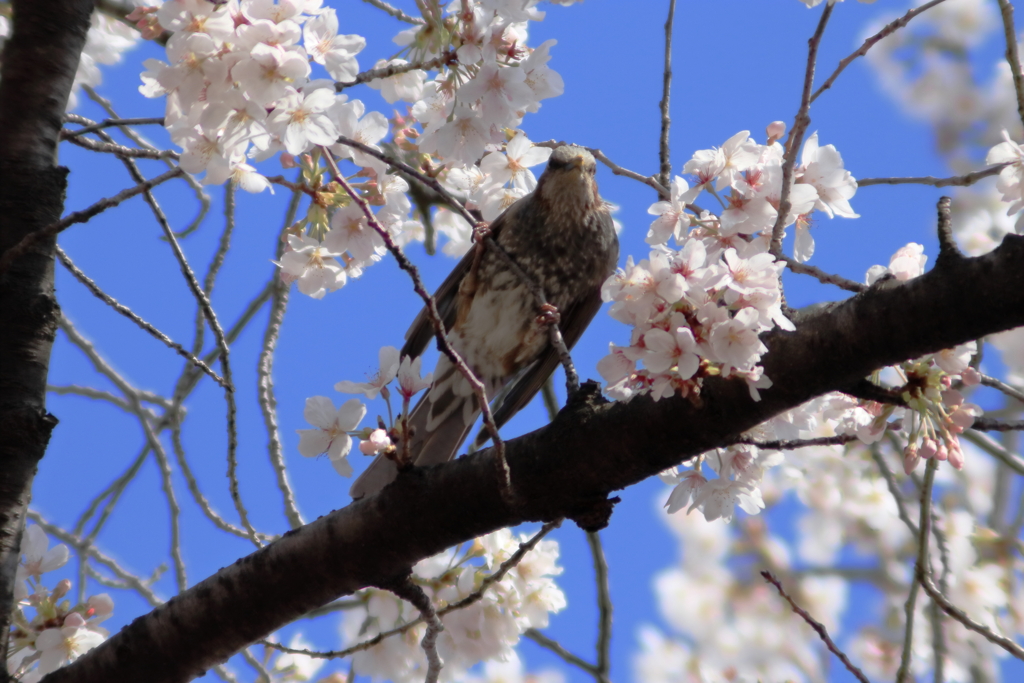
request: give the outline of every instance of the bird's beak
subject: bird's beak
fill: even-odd
[[[581,171],[583,169],[585,162],[583,155],[577,155],[569,162],[571,169]]]

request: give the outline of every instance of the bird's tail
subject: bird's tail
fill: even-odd
[[[409,460],[419,466],[444,463],[454,458],[480,413],[479,403],[469,384],[455,366],[451,364],[447,357],[442,355],[435,372],[435,379],[430,389],[411,411],[408,423],[409,435],[408,454]],[[375,493],[391,482],[397,475],[397,467],[394,462],[380,454],[355,481],[350,490],[351,496],[356,499]],[[494,383],[485,381],[488,396],[493,396],[498,387],[490,386]],[[404,444],[396,443],[396,447],[401,450]]]

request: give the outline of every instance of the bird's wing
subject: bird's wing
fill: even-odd
[[[516,380],[494,413],[495,422],[500,427],[526,405],[541,388],[560,363],[557,351],[550,344],[539,358],[526,368]],[[594,289],[585,296],[572,302],[564,311],[560,311],[560,330],[567,347],[571,350],[600,308],[602,302],[600,289]]]
[[[460,286],[466,275],[470,272],[478,248],[474,245],[453,269],[433,295],[446,331],[450,330],[455,321],[457,309],[456,301]],[[436,335],[425,306],[413,321],[405,336],[406,341],[400,355],[415,358],[422,355],[428,344]],[[507,221],[506,216],[516,211],[528,197],[519,200],[499,216],[490,226],[490,236],[495,239]]]

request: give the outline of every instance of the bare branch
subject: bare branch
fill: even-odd
[[[121,127],[139,125],[164,125],[164,117],[150,117],[144,118],[106,119],[100,122],[95,123],[74,131],[70,131],[65,129],[61,131],[61,139],[67,140],[113,126]]]
[[[663,76],[663,96],[660,103],[661,121],[661,131],[659,147],[660,172],[659,179],[661,186],[669,187],[671,180],[671,165],[669,145],[669,136],[671,123],[670,114],[670,94],[672,77],[671,60],[674,15],[675,11],[676,0],[669,0],[668,14],[664,28],[665,34],[665,42]]]
[[[1024,392],[991,376],[982,375],[981,382],[984,385],[998,390],[1008,396],[1024,404]]]
[[[139,182],[136,186],[126,189],[111,197],[101,199],[86,209],[70,213],[58,221],[27,235],[18,243],[0,255],[0,274],[5,273],[14,260],[18,258],[34,245],[54,237],[72,225],[86,222],[100,213],[142,193],[147,192],[158,185],[185,174],[179,167],[153,178]]]
[[[360,84],[401,74],[416,70],[432,70],[458,60],[454,50],[448,50],[439,56],[427,61],[402,64],[390,64],[382,67],[369,70],[358,74],[352,82],[335,82],[335,91],[340,92],[346,89]]]
[[[595,574],[595,582],[597,586],[597,604],[599,613],[598,636],[596,650],[597,658],[596,677],[599,683],[609,680],[611,664],[610,651],[613,605],[611,597],[608,576],[608,567],[598,531],[587,532],[587,539],[592,555]]]
[[[404,22],[416,25],[423,25],[427,22],[422,18],[410,16],[401,10],[390,5],[382,0],[364,0],[362,1],[384,11],[391,16]]]
[[[788,269],[795,273],[809,275],[815,278],[824,284],[830,284],[855,293],[866,290],[867,286],[834,274],[829,274],[814,266],[810,266],[802,263],[789,256],[782,254],[778,259],[783,261]]]
[[[881,40],[907,25],[911,19],[945,0],[932,0],[919,7],[910,10],[903,16],[889,23],[878,32],[865,40],[859,48],[850,55],[840,61],[836,69],[811,97],[811,102],[817,99],[823,92],[831,87],[841,73],[856,59],[863,56],[876,44]]]
[[[136,314],[129,308],[125,306],[101,290],[96,283],[80,270],[60,247],[56,247],[58,257],[71,274],[90,290],[95,296],[135,323],[141,328],[191,362],[197,367],[207,374],[220,386],[224,387],[224,380],[218,375],[204,362],[197,358],[183,347]]]
[[[1018,116],[1024,125],[1024,78],[1022,74],[1017,45],[1017,33],[1014,26],[1013,5],[1009,0],[998,0],[1002,17],[1006,47],[1005,56],[1012,75],[1017,104]]]
[[[818,47],[834,7],[834,3],[828,2],[824,7],[817,28],[808,42],[808,53],[801,102],[785,146],[786,150],[782,167],[783,175],[778,210],[778,217],[772,231],[772,237],[769,252],[777,258],[782,256],[782,237],[788,216],[792,206],[790,195],[792,190],[794,169],[806,130],[810,123],[809,111],[811,102],[811,89],[813,85]]]
[[[824,625],[817,621],[806,611],[797,605],[784,589],[778,579],[769,571],[760,571],[761,576],[768,582],[775,586],[780,595],[790,604],[792,610],[797,614],[818,633],[819,637],[827,647],[861,683],[870,683],[862,671],[851,662],[843,651],[839,649],[830,637]]]
[[[858,179],[857,184],[859,188],[877,185],[923,184],[939,188],[951,186],[970,186],[985,178],[998,175],[1000,171],[1009,164],[1003,163],[964,175],[945,178],[937,178],[932,176],[914,177],[895,177]]]
[[[531,628],[525,631],[523,635],[541,646],[557,655],[567,663],[577,667],[593,676],[600,683],[609,683],[609,679],[601,675],[597,666],[590,663],[569,651],[557,641],[547,636],[537,629]]]

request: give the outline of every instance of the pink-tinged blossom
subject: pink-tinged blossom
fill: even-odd
[[[258,19],[249,24],[240,25],[236,30],[236,43],[234,47],[241,53],[247,52],[259,44],[264,44],[287,49],[297,44],[301,37],[301,30],[298,24],[292,21],[285,21],[276,23],[268,19]]]
[[[468,102],[479,102],[480,111],[486,124],[498,126],[507,125],[518,119],[517,112],[534,101],[533,91],[525,82],[526,74],[522,68],[499,66],[497,62],[491,61],[481,68],[474,78],[459,89],[459,99]]]
[[[296,90],[295,84],[304,82],[310,74],[309,63],[300,54],[260,43],[253,47],[248,56],[237,63],[231,70],[232,77],[241,84],[248,96],[260,105],[267,106],[287,94]]]
[[[335,122],[339,134],[380,151],[377,143],[387,135],[389,128],[387,118],[379,112],[372,111],[364,115],[365,107],[361,101],[355,100],[349,102],[339,101],[332,107],[330,112]],[[330,149],[341,158],[351,158],[356,165],[377,169],[379,174],[383,173],[384,164],[372,156],[353,148],[342,144],[336,144]]]
[[[298,449],[304,457],[315,457],[326,453],[337,472],[342,476],[351,476],[352,470],[345,456],[351,451],[352,439],[349,433],[357,428],[366,413],[366,406],[357,399],[350,399],[336,410],[331,399],[321,396],[316,396],[307,399],[304,411],[304,417],[315,429],[302,429],[296,430],[300,437]]]
[[[663,473],[659,476],[664,482],[675,485],[665,505],[668,513],[672,514],[689,505],[692,497],[697,494],[708,480],[696,470],[689,470],[680,475],[674,467],[672,470]]]
[[[644,333],[643,340],[648,353],[642,358],[645,365],[652,373],[664,373],[672,368],[681,379],[689,379],[697,372],[700,360],[697,346],[691,328],[679,326],[672,332],[656,328]]]
[[[381,95],[387,102],[392,104],[400,100],[414,103],[419,101],[423,96],[424,88],[425,72],[420,69],[415,69],[381,79],[375,79],[368,82],[369,87],[381,91]],[[409,63],[403,59],[394,59],[389,61],[379,60],[373,68],[377,69],[387,66],[402,66]]]
[[[45,675],[75,660],[80,656],[101,644],[105,639],[104,635],[88,628],[84,618],[79,614],[74,612],[66,616],[61,627],[45,629],[36,637],[35,646],[40,653],[40,661],[37,673]]]
[[[383,388],[393,380],[397,375],[401,360],[399,350],[391,345],[380,348],[379,355],[379,370],[365,383],[358,383],[343,379],[334,385],[335,390],[344,393],[362,393],[370,400],[377,398]]]
[[[850,173],[844,169],[841,156],[833,145],[819,147],[817,131],[807,139],[802,150],[801,165],[797,173],[799,182],[809,184],[817,190],[817,200],[814,207],[824,212],[831,218],[836,215],[849,218],[860,217],[853,210],[848,201],[856,193],[857,183]]]
[[[667,242],[670,236],[674,236],[677,243],[682,243],[690,226],[690,221],[685,212],[687,204],[693,201],[701,191],[701,186],[691,189],[685,179],[676,175],[671,184],[671,197],[669,201],[659,201],[651,205],[648,209],[648,213],[659,216],[650,225],[646,240],[647,244],[663,244]]]
[[[749,137],[749,131],[741,131],[729,139],[719,148],[698,151],[684,166],[683,172],[697,176],[699,186],[707,184],[712,180],[716,181],[715,189],[718,191],[732,184],[742,171],[758,163],[759,157],[756,144]]]
[[[444,208],[439,208],[434,215],[433,223],[436,230],[447,238],[442,247],[442,251],[449,256],[460,257],[467,253],[473,245],[472,232],[472,226],[459,214]]]
[[[725,366],[724,376],[728,376],[732,367],[741,370],[750,369],[756,361],[767,349],[758,337],[759,323],[757,311],[749,308],[744,308],[736,313],[735,317],[714,327],[711,334],[710,342],[716,356]]]
[[[529,57],[522,62],[519,67],[525,72],[524,84],[531,89],[533,94],[532,101],[526,107],[527,112],[535,112],[540,108],[539,100],[558,96],[564,93],[564,82],[560,75],[546,64],[550,59],[549,50],[558,42],[552,39],[544,42],[533,50]]]
[[[32,578],[38,581],[42,574],[58,569],[66,563],[69,557],[67,545],[59,544],[50,549],[47,535],[39,525],[32,524],[26,527],[20,547],[21,561],[17,569],[18,580]]]
[[[490,140],[490,132],[488,127],[471,107],[465,104],[460,104],[455,107],[452,119],[435,129],[427,129],[421,138],[420,149],[424,152],[433,152],[453,163],[462,164],[472,164],[483,155],[486,146]]]
[[[433,377],[432,373],[428,373],[425,377],[420,377],[422,356],[412,359],[407,356],[402,358],[400,366],[397,373],[397,377],[399,386],[399,392],[405,400],[411,399],[417,393],[430,387]]]
[[[335,103],[336,96],[333,90],[323,89],[316,89],[304,96],[297,92],[292,93],[281,99],[267,120],[268,129],[280,137],[287,151],[294,155],[302,154],[315,145],[332,145],[338,137],[339,131],[326,112]]]
[[[1006,213],[1010,215],[1016,213],[1024,207],[1024,149],[1010,138],[1009,133],[1004,129],[1002,133],[1004,141],[991,148],[986,157],[986,163],[990,165],[999,164],[1009,164],[1001,170],[997,182],[997,188],[1002,194],[1002,201],[1011,204]],[[1021,220],[1017,220],[1017,232],[1021,232]]]
[[[347,252],[357,261],[361,263],[379,260],[385,250],[383,240],[376,230],[370,226],[362,209],[354,203],[336,210],[330,221],[331,228],[324,239],[324,246],[334,253],[341,254]]]
[[[303,30],[304,45],[308,54],[315,62],[324,65],[331,77],[337,81],[348,82],[354,80],[359,71],[358,63],[355,55],[364,49],[366,44],[365,38],[357,35],[338,35],[339,25],[335,9],[327,8],[305,23]]]
[[[965,371],[968,367],[971,359],[977,351],[977,344],[974,340],[950,349],[946,349],[932,355],[932,357],[938,367],[950,375],[958,375]]]
[[[323,298],[327,291],[334,291],[345,285],[347,278],[345,271],[335,259],[341,253],[332,251],[311,237],[290,235],[289,240],[290,250],[283,255],[279,264],[282,270],[282,278],[289,282],[297,280],[299,291],[315,299]]]
[[[376,455],[391,448],[393,444],[385,429],[377,429],[372,431],[368,437],[360,442],[359,447],[360,452],[366,455]]]
[[[924,253],[923,245],[911,243],[897,250],[890,261],[889,270],[897,280],[905,281],[922,275],[928,258]]]
[[[548,148],[535,146],[523,133],[517,133],[506,145],[506,153],[494,152],[488,154],[480,161],[480,170],[488,176],[491,183],[501,185],[511,182],[514,188],[524,193],[532,192],[536,187],[536,178],[529,168],[546,162],[554,150]]]

